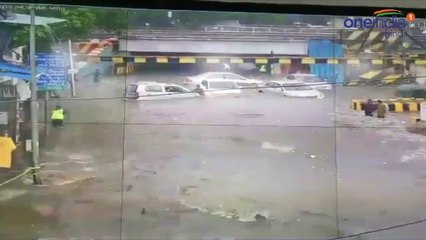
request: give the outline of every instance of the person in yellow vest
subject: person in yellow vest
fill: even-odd
[[[64,108],[63,110],[61,106],[56,106],[56,108],[52,111],[51,118],[51,123],[53,127],[59,128],[63,128],[64,123],[65,113]]]
[[[11,168],[12,158],[12,153],[16,148],[16,146],[13,141],[10,137],[4,136],[6,137],[0,137],[0,168]]]

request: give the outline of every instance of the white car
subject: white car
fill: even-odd
[[[288,97],[292,97],[313,98],[324,98],[324,94],[313,88],[309,85],[305,83],[301,82],[293,81],[268,81],[265,85],[264,92],[269,92],[279,94]]]
[[[240,87],[234,82],[225,80],[207,79],[201,81],[200,86],[204,91],[206,96],[226,95],[233,94],[240,94],[242,91]]]
[[[160,100],[165,99],[186,98],[196,97],[200,95],[192,91],[179,85],[163,83],[155,82],[139,82],[137,83],[133,83],[129,84],[126,88],[125,95],[125,100]]]
[[[294,81],[306,83],[316,89],[327,90],[332,90],[332,84],[329,83],[318,76],[314,74],[298,73],[294,73],[296,74],[290,74],[283,79],[286,81]]]
[[[237,74],[232,73],[228,72],[207,72],[198,75],[192,76],[187,77],[184,82],[185,85],[189,85],[193,87],[194,87],[198,84],[200,84],[204,80],[226,81],[228,81],[236,83],[239,88],[250,87],[254,86],[255,87],[264,84],[264,81],[254,79],[250,79]]]

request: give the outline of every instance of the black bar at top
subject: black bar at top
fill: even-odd
[[[117,8],[150,9],[183,10],[216,11],[238,12],[271,13],[294,14],[340,16],[372,16],[374,11],[386,8],[396,8],[404,13],[415,12],[417,18],[422,18],[426,17],[426,9],[421,9],[405,8],[393,6],[387,6],[383,3],[376,1],[374,7],[354,6],[338,6],[316,5],[288,4],[257,3],[239,2],[223,2],[211,0],[209,1],[179,0],[180,1],[162,0],[151,1],[109,0],[98,1],[92,0],[55,0],[55,5],[84,6],[111,7]],[[27,3],[52,4],[52,0],[27,0]],[[126,11],[126,9],[121,10]]]

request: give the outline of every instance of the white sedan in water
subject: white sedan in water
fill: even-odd
[[[185,98],[198,97],[199,94],[181,86],[173,84],[162,83],[156,82],[139,82],[137,83],[133,83],[129,84],[126,88],[125,97],[126,100],[157,100],[168,99]]]
[[[253,87],[259,86],[264,84],[264,81],[260,80],[252,79],[247,78],[240,75],[228,72],[207,72],[198,75],[192,76],[187,77],[184,82],[185,85],[190,85],[188,86],[195,87],[196,85],[200,85],[203,81],[214,81],[218,82],[218,81],[222,82],[227,81],[235,83],[239,88],[250,87],[255,86]]]
[[[306,83],[308,85],[309,85],[315,89],[322,90],[331,90],[333,89],[332,84],[329,83],[325,80],[314,74],[300,73],[296,73],[292,74],[289,74],[289,75],[285,77],[284,81],[294,81]]]
[[[265,85],[264,89],[260,91],[263,92],[268,92],[277,94],[282,95],[286,97],[307,98],[324,98],[324,94],[313,88],[307,84],[302,82],[292,81],[268,81]]]

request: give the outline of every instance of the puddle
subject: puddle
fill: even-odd
[[[306,210],[302,210],[301,212],[300,210],[300,215],[303,216],[307,216],[307,217],[311,216],[318,217],[324,217],[331,218],[332,216],[328,214],[324,213],[319,213]]]
[[[260,113],[248,113],[244,114],[236,114],[237,117],[244,118],[258,118],[264,116],[264,114]]]
[[[193,205],[189,204],[183,200],[180,200],[179,202],[181,206],[188,210],[185,211],[197,211],[201,213],[208,214],[212,216],[216,216],[229,219],[234,219],[241,222],[254,222],[266,220],[273,220],[270,215],[270,211],[265,209],[256,209],[254,210],[250,209],[243,211],[239,211],[235,209],[223,209],[223,206],[219,205],[216,209],[208,209],[204,204],[198,205]]]
[[[263,149],[270,150],[274,150],[278,151],[282,153],[290,153],[294,152],[294,148],[292,147],[286,146],[282,146],[276,145],[270,142],[262,142],[261,148]]]
[[[71,179],[60,181],[53,182],[52,185],[58,186],[62,186],[75,183],[79,182],[84,181],[90,180],[95,178],[94,176],[90,176],[88,177],[84,177]]]
[[[24,194],[28,192],[24,190],[7,189],[4,189],[0,190],[0,202],[4,201],[8,201],[14,198],[24,195]]]
[[[89,160],[93,159],[93,156],[88,155],[84,154],[72,154],[68,156],[68,159],[73,160]],[[76,163],[83,164],[87,163],[91,163],[94,161],[79,161],[81,162],[75,161]]]

